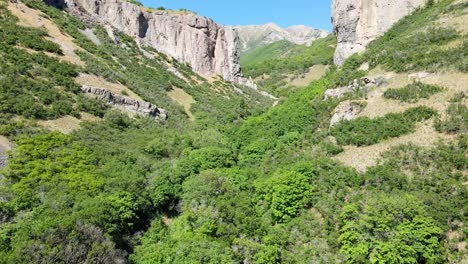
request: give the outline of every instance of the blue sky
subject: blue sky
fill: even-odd
[[[201,15],[209,17],[213,19],[217,22],[226,25],[238,25],[261,24],[272,22],[284,27],[301,24],[322,29],[331,30],[331,21],[330,16],[331,0],[143,0],[141,1],[145,6],[156,7],[163,6],[170,9],[176,9],[185,8],[196,12]]]

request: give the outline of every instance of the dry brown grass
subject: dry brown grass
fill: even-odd
[[[388,82],[387,84],[380,86],[368,93],[367,106],[358,116],[366,116],[372,118],[383,116],[389,113],[403,112],[410,108],[423,105],[436,109],[440,114],[444,114],[449,105],[449,100],[454,97],[457,93],[464,91],[468,91],[468,74],[458,72],[454,72],[427,74],[421,74],[422,78],[411,78],[406,74],[400,74],[389,72],[384,72],[379,68],[378,68],[370,72],[369,76],[373,77],[380,76],[385,76]],[[415,104],[405,103],[394,100],[390,100],[383,97],[384,92],[391,88],[400,88],[416,80],[418,80],[424,83],[437,85],[447,88],[442,92],[434,95],[427,99],[423,99]]]
[[[324,65],[313,65],[306,74],[299,76],[295,77],[290,83],[291,85],[301,87],[309,85],[311,82],[320,79],[325,74],[327,69],[328,69],[328,66]]]
[[[74,50],[82,50],[73,42],[73,38],[61,32],[57,25],[51,21],[45,18],[43,13],[35,9],[32,9],[20,2],[15,3],[9,3],[8,8],[12,13],[14,15],[19,19],[18,24],[24,26],[29,27],[44,28],[48,33],[49,37],[47,39],[56,43],[60,46],[64,54],[61,58],[66,61],[75,64],[83,66],[84,64],[79,57],[75,54]]]
[[[95,75],[85,74],[81,73],[75,80],[78,84],[83,85],[90,86],[98,88],[106,89],[115,94],[128,96],[137,100],[139,100],[143,101],[141,97],[140,97],[135,93],[127,87],[119,83],[112,83],[107,81],[103,78]],[[124,94],[126,93],[127,95]]]
[[[468,9],[464,9],[461,14],[457,16],[453,16],[452,14],[442,16],[442,17],[434,23],[437,25],[443,27],[455,28],[458,31],[463,34],[467,34],[468,32]],[[454,3],[454,4],[458,4],[461,3],[467,0],[462,0]]]
[[[80,128],[80,125],[82,121],[96,121],[100,120],[99,118],[92,115],[91,114],[82,112],[81,115],[81,119],[78,119],[74,117],[70,116],[65,116],[61,118],[53,120],[42,121],[38,121],[38,125],[42,126],[43,127],[52,131],[58,131],[64,134],[69,134],[76,130]]]
[[[0,135],[0,152],[6,153],[4,152],[11,150],[11,146],[12,146],[10,141],[5,137]]]
[[[192,96],[187,93],[183,90],[179,88],[175,87],[173,87],[173,88],[168,94],[171,99],[183,106],[184,109],[187,114],[192,121],[195,119],[192,112],[190,111],[191,105],[196,102],[195,101]]]
[[[367,97],[367,107],[357,116],[365,116],[371,118],[380,117],[390,113],[396,113],[403,112],[410,108],[418,106],[427,106],[436,109],[443,116],[444,116],[452,98],[460,92],[468,92],[468,74],[457,72],[427,73],[399,74],[391,72],[386,72],[378,66],[369,73],[370,77],[384,76],[387,81],[387,83],[370,91]],[[381,154],[396,146],[410,143],[420,146],[431,146],[439,140],[449,141],[454,140],[454,136],[438,133],[434,128],[432,119],[426,122],[418,124],[414,133],[391,139],[386,140],[374,145],[361,147],[349,146],[344,146],[344,152],[336,156],[335,158],[347,165],[355,168],[360,171],[364,171],[369,167],[377,164],[377,160],[381,158]],[[423,99],[416,103],[412,104],[383,98],[383,93],[390,88],[400,88],[416,80],[426,83],[445,87],[445,90],[432,96],[428,99]]]
[[[338,160],[342,162],[346,165],[354,168],[362,172],[366,170],[369,167],[376,165],[382,154],[393,147],[411,143],[417,146],[427,147],[433,145],[440,140],[447,141],[453,140],[455,136],[438,133],[434,128],[432,119],[425,123],[417,125],[416,132],[396,138],[386,140],[374,145],[361,147],[351,146],[344,146],[345,151],[334,157]]]

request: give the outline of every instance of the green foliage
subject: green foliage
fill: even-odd
[[[445,259],[442,244],[440,243],[442,230],[436,226],[433,219],[426,216],[424,206],[413,197],[409,195],[402,195],[397,193],[392,195],[382,194],[377,194],[368,198],[364,205],[351,204],[344,207],[340,217],[341,228],[339,240],[341,244],[341,250],[348,258],[347,263],[444,263]]]
[[[192,150],[185,150],[183,153],[184,158],[180,160],[179,165],[179,170],[188,175],[192,173],[198,173],[201,171],[209,169],[227,167],[234,164],[234,160],[233,153],[229,149],[213,146]]]
[[[333,46],[335,43],[335,36],[332,35],[328,37],[314,41],[310,47],[298,45],[292,45],[286,42],[276,42],[252,51],[247,54],[243,55],[241,62],[242,67],[246,75],[255,78],[264,74],[270,74],[274,72],[291,73],[296,72],[307,71],[311,66],[319,64],[332,64],[333,51]]]
[[[348,120],[340,122],[332,129],[331,133],[337,140],[340,145],[355,145],[359,146],[375,144],[386,139],[396,137],[413,132],[416,126],[416,123],[427,120],[438,114],[436,111],[430,108],[422,106],[423,107],[418,107],[412,108],[402,113],[391,113],[379,118],[371,119],[367,117],[360,117],[354,120]]]
[[[437,20],[446,12],[454,12],[458,9],[453,9],[453,0],[444,0],[435,2],[417,10],[413,15],[404,18],[398,22],[382,37],[376,40],[369,45],[368,49],[362,58],[362,62],[366,61],[370,62],[371,68],[380,65],[384,65],[387,69],[400,72],[419,70],[424,70],[435,71],[442,68],[454,68],[461,71],[466,72],[467,43],[464,37],[457,30],[450,28],[436,27],[426,26]],[[461,39],[461,44],[454,45],[450,46],[450,43],[454,43]]]
[[[59,47],[54,43],[44,39],[46,33],[39,29],[21,27],[16,24],[16,19],[4,6],[0,6],[0,34],[4,34],[7,41],[0,43],[0,55],[2,59],[0,66],[2,81],[0,85],[0,112],[23,116],[27,118],[46,119],[53,119],[68,115],[79,116],[78,110],[88,112],[102,116],[105,109],[103,105],[83,96],[76,96],[80,91],[79,86],[72,80],[79,74],[79,67],[64,62],[40,52],[31,54],[25,50],[16,46],[21,45],[39,51],[55,52],[61,54]]]
[[[258,82],[260,86],[278,96],[281,87],[287,85],[285,80],[290,74],[297,76],[308,72],[310,67],[320,64],[325,65],[331,65],[333,60],[334,48],[336,41],[335,36],[330,36],[325,38],[314,41],[311,46],[297,45],[287,41],[279,41],[266,46],[255,49],[241,56],[241,64],[244,74],[253,78],[264,77]]]
[[[286,40],[281,40],[265,46],[253,50],[241,56],[241,64],[243,67],[247,67],[250,65],[258,63],[262,63],[271,59],[281,57],[286,57],[285,55],[293,49],[299,46],[293,43]]]
[[[265,111],[272,103],[250,88],[240,87],[244,95],[236,93],[232,84],[221,80],[212,83],[194,74],[187,64],[177,62],[149,47],[141,49],[130,36],[118,32],[119,45],[115,45],[101,26],[93,28],[102,45],[95,45],[79,31],[88,28],[79,20],[40,1],[25,0],[26,4],[43,12],[84,50],[76,52],[86,64],[84,69],[56,60],[41,52],[55,49],[44,42],[44,33],[16,26],[14,18],[2,7],[2,24],[14,35],[17,30],[25,35],[10,38],[11,44],[0,43],[0,88],[0,133],[7,135],[16,147],[3,171],[0,204],[0,263],[7,263],[135,263],[344,263],[378,263],[397,262],[421,263],[462,262],[462,252],[457,252],[456,245],[467,238],[463,230],[467,191],[464,185],[467,166],[467,137],[460,132],[456,141],[429,148],[400,146],[385,154],[378,165],[360,173],[339,163],[330,157],[342,151],[342,144],[367,145],[411,132],[417,122],[429,119],[436,114],[431,108],[421,107],[375,119],[358,119],[329,131],[330,116],[340,100],[323,100],[324,89],[345,85],[367,74],[358,70],[363,61],[373,59],[367,54],[352,56],[340,70],[332,66],[324,77],[306,87],[292,91],[275,107]],[[146,100],[169,111],[170,117],[166,122],[156,122],[149,118],[131,118],[119,112],[109,111],[104,103],[84,97],[73,80],[82,71],[123,84]],[[331,62],[334,40],[330,38],[316,42],[317,46],[308,48],[277,44],[270,47],[279,58],[269,70],[271,84],[289,74],[300,74],[313,63]],[[442,7],[436,1],[432,6],[419,11],[400,27],[405,45],[418,48],[431,46],[428,54],[446,44],[458,43],[460,36],[447,28],[416,32]],[[81,110],[103,118],[97,122],[81,122],[81,128],[70,135],[41,132],[29,118],[54,118],[69,114],[77,115]],[[196,100],[191,109],[196,121],[189,121],[181,108],[166,95],[174,86],[183,89]],[[452,112],[454,117],[435,122],[441,127],[463,132],[464,112],[458,109]],[[393,38],[386,36],[380,46],[396,52],[400,48]],[[165,63],[173,65],[189,82],[184,81],[166,70]],[[266,53],[258,52],[259,65],[270,62]],[[452,241],[444,236],[447,231],[457,235]],[[420,97],[411,90],[404,98]],[[416,69],[427,67],[417,61]],[[30,55],[24,47],[37,51]],[[389,60],[386,67],[397,67]],[[339,144],[335,144],[330,134],[337,138]],[[444,12],[460,12],[446,8]],[[31,44],[29,38],[39,42]]]
[[[296,172],[280,171],[275,174],[274,176],[263,182],[261,181],[256,184],[257,187],[258,199],[268,204],[274,220],[278,222],[288,222],[291,218],[296,216],[300,209],[304,208],[309,203],[313,189],[309,183],[309,179],[305,176]]]
[[[430,85],[419,82],[415,82],[402,88],[396,89],[389,89],[383,93],[384,98],[398,100],[404,102],[410,103],[414,103],[418,102],[421,98],[428,99],[433,95],[442,91],[444,89],[435,85]]]
[[[128,0],[128,2],[139,6],[143,6],[143,5],[140,1],[136,0]]]
[[[464,103],[465,95],[462,93],[456,96],[457,100],[449,105],[447,111],[445,120],[441,120],[440,118],[435,121],[435,126],[438,132],[451,134],[460,133],[464,133],[468,131],[468,107]]]

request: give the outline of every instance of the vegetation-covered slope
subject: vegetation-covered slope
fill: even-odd
[[[257,80],[260,86],[276,95],[285,95],[288,91],[283,89],[289,84],[291,80],[303,78],[309,73],[311,67],[315,65],[331,65],[333,62],[334,49],[336,41],[335,36],[331,35],[325,38],[316,40],[309,46],[299,45],[286,41],[279,41],[253,50],[241,56],[241,64],[244,74]]]
[[[94,122],[82,121],[80,129],[68,135],[47,131],[36,124],[39,119],[55,118],[55,115],[42,117],[1,109],[0,134],[8,136],[15,146],[2,173],[0,211],[0,262],[5,263],[408,263],[466,263],[467,138],[466,96],[458,81],[450,76],[466,76],[463,69],[465,34],[456,24],[449,24],[466,15],[466,5],[444,0],[427,6],[399,23],[387,34],[373,43],[366,53],[349,59],[341,69],[331,67],[323,77],[307,86],[293,91],[278,106],[264,111],[269,102],[254,91],[240,87],[242,95],[229,84],[221,81],[206,81],[192,73],[189,68],[151,50],[142,50],[127,36],[119,35],[120,45],[114,44],[100,26],[93,29],[101,44],[94,44],[77,30],[87,27],[62,12],[32,0],[27,0],[28,5],[41,10],[75,40],[82,51],[76,51],[84,65],[69,66],[78,72],[71,74],[50,70],[35,61],[23,59],[16,63],[4,59],[1,78],[23,78],[31,82],[47,82],[43,88],[65,95],[72,110],[56,116],[86,112],[103,117]],[[144,99],[168,110],[171,116],[165,123],[139,117],[131,118],[81,94],[78,90],[67,90],[65,82],[57,82],[52,73],[79,87],[74,78],[79,73],[93,74],[128,87]],[[442,140],[429,146],[412,143],[395,146],[378,157],[382,160],[360,171],[339,161],[339,155],[356,153],[420,131],[422,126],[431,128]],[[323,99],[324,90],[346,85],[363,76],[376,74],[381,70],[387,84],[363,87],[340,98]],[[51,37],[43,33],[33,33],[56,51],[54,55],[21,39],[3,45],[9,53],[30,52],[65,65],[58,46],[43,40]],[[330,128],[330,120],[337,105],[346,100],[360,100],[368,104],[361,115]],[[190,110],[196,118],[191,122],[182,109],[166,93],[175,85],[192,96],[195,101]],[[411,74],[430,76],[419,80],[424,83],[437,79],[444,88],[429,94],[420,89],[408,93],[406,83]],[[47,111],[51,106],[41,99],[41,89],[23,89],[10,84],[3,88],[6,94],[20,91]],[[18,27],[7,8],[11,3],[1,2],[1,26]],[[437,38],[431,32],[439,19],[446,19],[444,31],[454,36]],[[390,61],[384,54],[410,54],[420,51],[416,60]],[[170,62],[184,77],[178,78],[163,66]],[[91,101],[92,108],[78,108],[80,96]],[[401,89],[403,96],[383,96],[388,89]],[[396,106],[368,113],[376,104]],[[21,71],[8,68],[30,62]],[[37,31],[27,27],[23,32],[22,37]],[[368,62],[370,71],[357,70]],[[409,70],[431,71],[421,75]],[[432,58],[439,51],[446,55]],[[2,51],[1,58],[8,58],[8,54]],[[400,98],[412,98],[407,103]]]

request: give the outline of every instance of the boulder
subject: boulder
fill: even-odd
[[[365,102],[359,101],[342,101],[335,109],[333,115],[330,122],[330,127],[334,126],[341,121],[346,120],[351,120],[355,119],[358,114],[361,113],[365,106]]]

